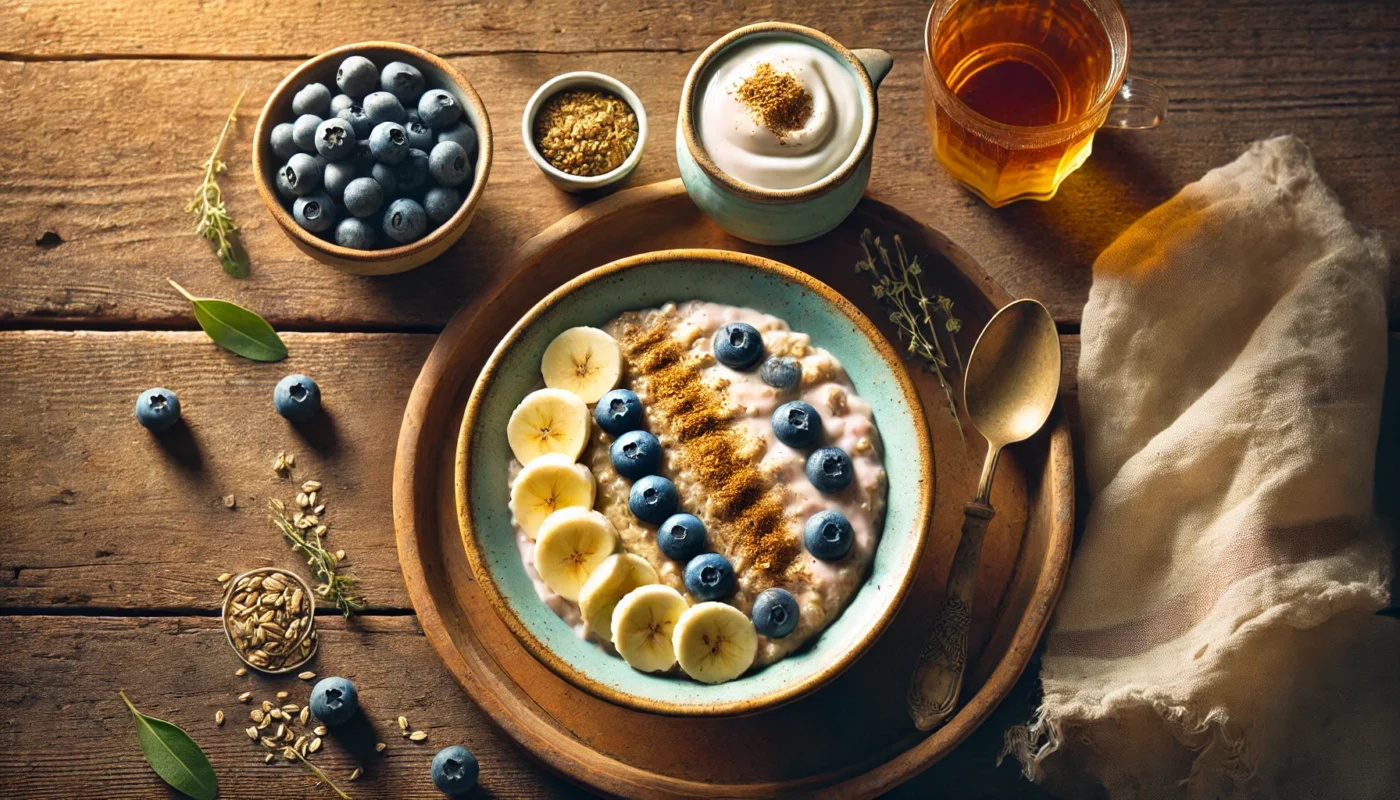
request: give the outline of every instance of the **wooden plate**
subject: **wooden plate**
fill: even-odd
[[[968,442],[961,441],[941,390],[931,373],[914,375],[932,428],[937,476],[933,521],[918,578],[896,620],[865,656],[829,686],[789,706],[744,718],[706,719],[664,717],[611,705],[573,687],[536,660],[516,641],[474,582],[460,538],[454,501],[454,445],[467,395],[494,345],[527,310],[553,288],[591,268],[625,256],[658,249],[704,247],[756,253],[808,271],[856,303],[895,341],[887,315],[871,297],[866,276],[854,273],[861,231],[868,227],[890,246],[896,233],[924,265],[923,284],[949,295],[964,326],[957,343],[965,355],[991,313],[1011,299],[960,249],[937,232],[868,197],[841,227],[816,241],[786,248],[758,247],[727,236],[696,209],[678,179],[620,192],[570,215],[527,242],[490,300],[458,314],[444,330],[414,386],[401,429],[395,468],[394,507],[400,562],[421,626],[453,676],[499,726],[543,763],[595,791],[636,797],[754,797],[794,793],[848,797],[877,795],[916,774],[950,751],[984,721],[1024,670],[1050,614],[1066,573],[1073,529],[1073,470],[1068,424],[1058,406],[1041,434],[1004,454],[991,500],[998,511],[987,536],[974,610],[964,706],[946,726],[931,735],[916,732],[903,707],[907,683],[940,598],[962,520],[962,505],[972,495],[985,446],[968,426]]]

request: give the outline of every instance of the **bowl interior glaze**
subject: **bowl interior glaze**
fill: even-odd
[[[634,256],[588,272],[551,293],[519,321],[493,352],[468,401],[457,450],[456,483],[458,514],[466,550],[477,580],[503,620],[540,661],[573,684],[603,699],[640,710],[677,715],[716,716],[752,713],[788,702],[811,692],[849,666],[881,633],[906,595],[924,546],[934,485],[930,436],[915,389],[898,355],[863,314],[825,284],[788,266],[754,256],[714,250],[677,250]],[[812,645],[772,665],[725,684],[705,685],[685,679],[643,673],[574,634],[538,597],[521,561],[511,522],[507,470],[511,455],[505,434],[507,420],[520,399],[540,384],[539,364],[545,348],[558,333],[577,325],[601,326],[622,312],[692,299],[746,306],[777,316],[842,362],[857,392],[870,403],[881,435],[889,487],[885,523],[870,575],[843,612]]]

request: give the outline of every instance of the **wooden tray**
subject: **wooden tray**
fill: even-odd
[[[891,326],[853,266],[861,256],[858,235],[868,227],[888,243],[896,232],[925,266],[924,284],[950,295],[965,326],[957,341],[965,356],[991,313],[1012,299],[943,235],[868,197],[840,228],[814,242],[786,248],[757,247],[732,238],[709,222],[689,200],[679,179],[620,192],[575,212],[526,243],[489,302],[479,302],[458,314],[444,330],[415,384],[401,427],[395,471],[394,512],[400,560],[421,627],[458,682],[500,727],[543,763],[595,791],[636,797],[754,797],[781,794],[873,796],[900,784],[946,754],[983,722],[1023,672],[1049,616],[1066,573],[1073,529],[1073,472],[1069,430],[1061,408],[1036,438],[1003,454],[992,499],[998,513],[987,536],[974,611],[965,705],[945,727],[931,735],[916,732],[905,711],[903,694],[938,605],[962,520],[962,504],[973,495],[984,446],[969,426],[967,444],[961,442],[934,376],[913,370],[932,428],[937,476],[933,524],[918,580],[891,628],[856,665],[825,688],[793,704],[754,716],[726,719],[677,719],[628,710],[594,698],[562,680],[519,646],[472,579],[456,520],[453,485],[454,448],[463,409],[473,381],[498,340],[532,305],[559,284],[593,267],[636,253],[668,248],[709,247],[757,253],[806,270],[857,303],[896,342]]]

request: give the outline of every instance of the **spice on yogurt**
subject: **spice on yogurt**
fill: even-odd
[[[545,160],[557,169],[575,176],[593,176],[605,174],[621,166],[637,144],[639,130],[637,118],[631,107],[614,92],[592,89],[569,89],[557,93],[546,101],[536,115],[533,127],[534,143]]]
[[[733,96],[746,107],[754,118],[782,141],[787,135],[805,127],[813,112],[813,99],[804,86],[792,73],[777,71],[770,62],[760,62],[751,74],[733,89]]]

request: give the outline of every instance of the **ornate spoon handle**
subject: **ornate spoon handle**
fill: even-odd
[[[966,504],[962,534],[949,575],[944,604],[936,617],[932,631],[920,654],[907,697],[908,711],[919,730],[930,730],[942,724],[951,716],[959,696],[966,661],[968,627],[981,550],[987,527],[996,512],[988,503],[975,500]]]

